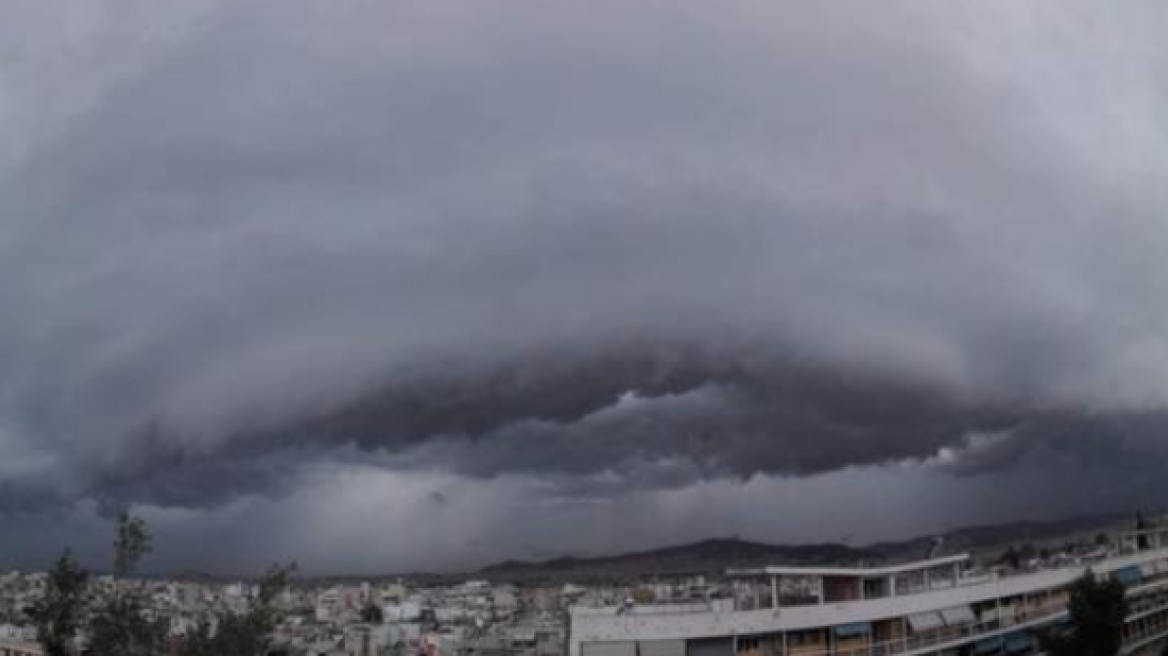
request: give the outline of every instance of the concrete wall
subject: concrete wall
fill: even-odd
[[[43,656],[44,653],[38,644],[22,643],[0,641],[0,656]]]

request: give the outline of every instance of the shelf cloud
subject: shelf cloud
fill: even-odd
[[[672,0],[421,2],[198,2],[179,5],[137,2],[70,7],[63,22],[35,2],[13,2],[0,37],[13,51],[2,66],[0,194],[0,519],[134,505],[211,517],[258,498],[277,505],[330,477],[371,467],[398,476],[444,476],[487,491],[523,478],[552,499],[653,498],[769,478],[785,485],[911,469],[915,476],[986,481],[1031,466],[1039,453],[1054,468],[1134,471],[1162,461],[1168,404],[1168,227],[1164,220],[1168,52],[1155,28],[1168,18],[1156,3],[1001,2],[923,7]],[[435,489],[416,497],[434,513],[456,512],[459,498]],[[1143,488],[1106,493],[1111,505],[1142,499]]]

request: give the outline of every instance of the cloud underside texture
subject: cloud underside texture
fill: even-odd
[[[1049,2],[958,7],[883,7],[880,13],[805,3],[651,1],[583,3],[501,0],[481,3],[360,2],[329,10],[307,3],[127,4],[124,19],[103,4],[80,10],[61,28],[33,4],[16,3],[10,32],[20,56],[2,72],[11,106],[0,122],[13,147],[0,161],[0,492],[0,510],[39,511],[90,499],[108,508],[132,502],[172,508],[216,508],[248,495],[290,495],[321,462],[482,479],[523,475],[567,496],[679,489],[705,482],[910,465],[956,476],[1002,471],[1041,453],[1120,472],[1161,462],[1168,365],[1164,204],[1164,50],[1153,28],[1164,11],[1151,3],[1112,7]]]

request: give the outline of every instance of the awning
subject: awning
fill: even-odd
[[[1071,623],[1071,619],[1068,613],[1064,611],[1060,616],[1052,619],[1041,621],[1040,626],[1056,626],[1069,624]]]
[[[920,632],[942,627],[945,623],[939,613],[935,612],[926,612],[907,616],[908,622],[913,632]]]
[[[637,642],[639,656],[686,656],[686,645],[684,640],[649,640]]]
[[[1033,645],[1033,639],[1028,633],[1016,633],[1007,637],[1005,641],[1005,649],[1007,653],[1019,653],[1027,650]]]
[[[1139,583],[1142,579],[1142,574],[1138,566],[1130,566],[1118,570],[1113,573],[1113,577],[1119,582],[1125,585],[1134,585]]]
[[[850,638],[870,634],[872,630],[871,624],[867,622],[854,623],[841,625],[834,627],[835,635],[840,638]]]
[[[985,654],[994,653],[1000,651],[1004,643],[1004,639],[1000,636],[979,640],[974,646],[974,654]]]
[[[608,642],[586,643],[582,645],[582,650],[583,656],[636,656],[636,644],[630,641],[628,642]]]
[[[687,656],[724,656],[735,653],[733,642],[732,638],[716,638],[714,639],[695,639],[686,641],[686,650]]]
[[[946,625],[951,626],[955,626],[976,623],[977,619],[970,606],[960,606],[939,611]]]

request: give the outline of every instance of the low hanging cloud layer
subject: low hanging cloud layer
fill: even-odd
[[[1163,457],[1168,399],[1168,226],[1166,219],[1168,56],[1157,28],[1168,16],[1156,3],[992,2],[969,6],[827,6],[817,2],[647,0],[434,2],[200,2],[177,5],[137,2],[70,7],[63,21],[36,2],[13,2],[0,35],[6,46],[0,130],[8,143],[0,163],[0,513],[41,513],[83,502],[211,510],[252,495],[293,495],[319,463],[448,474],[486,485],[498,477],[527,476],[568,497],[685,489],[705,483],[911,465],[953,477],[1005,470],[1039,452],[1118,469]]]

